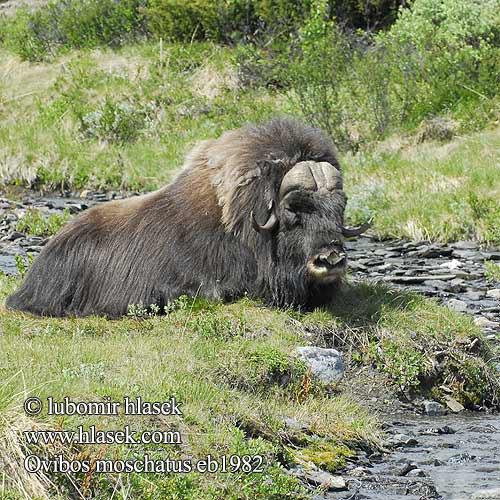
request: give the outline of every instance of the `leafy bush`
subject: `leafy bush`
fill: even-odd
[[[499,91],[498,67],[500,63],[500,0],[480,0],[414,0],[411,9],[402,9],[398,19],[389,32],[377,35],[375,42],[387,52],[392,98],[400,100],[399,113],[403,119],[408,119],[415,124],[427,116],[454,108],[459,103],[472,100],[477,101],[493,97]]]
[[[219,39],[219,13],[217,2],[210,0],[195,0],[187,2],[180,0],[150,0],[144,10],[150,32],[157,37],[161,37],[165,39],[184,41],[208,39]]]
[[[415,0],[410,8],[401,9],[397,20],[390,30],[374,34],[345,32],[331,17],[329,0],[312,0],[310,17],[305,21],[296,38],[277,55],[266,48],[260,51],[261,61],[252,54],[254,66],[266,69],[262,73],[290,88],[290,103],[292,110],[298,110],[310,121],[330,132],[340,146],[355,149],[362,142],[380,138],[397,128],[415,129],[425,120],[429,121],[440,115],[462,116],[464,123],[456,128],[476,128],[468,119],[471,108],[484,107],[483,117],[480,121],[484,122],[496,107],[490,104],[500,88],[497,69],[500,64],[500,0],[481,2],[477,0]]]
[[[130,142],[136,140],[141,132],[146,126],[150,115],[155,109],[148,109],[133,102],[125,101],[120,101],[116,102],[107,97],[96,109],[80,116],[80,129],[86,137],[120,143]]]
[[[5,45],[26,60],[39,61],[51,55],[59,47],[73,48],[86,47],[92,47],[103,44],[117,46],[136,37],[144,32],[143,17],[139,8],[142,4],[141,0],[52,0],[42,9],[33,10],[19,9],[12,19],[4,20],[1,27],[1,37]]]

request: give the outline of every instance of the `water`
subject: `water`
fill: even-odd
[[[488,415],[477,413],[466,413],[468,414],[436,417],[409,416],[392,423],[389,429],[391,433],[402,433],[417,439],[417,445],[401,448],[391,455],[388,461],[375,466],[373,470],[373,474],[393,472],[400,472],[406,464],[411,463],[422,469],[434,485],[439,495],[446,500],[469,500],[480,490],[498,490],[498,497],[487,497],[500,499],[500,415]],[[436,433],[437,430],[448,432],[447,426],[455,433]]]

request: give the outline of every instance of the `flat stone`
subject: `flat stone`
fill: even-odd
[[[500,260],[500,252],[483,252],[482,255],[483,259],[496,261]]]
[[[360,466],[358,466],[348,471],[348,476],[360,477],[368,475],[372,475],[372,473],[370,469],[366,467]]]
[[[463,279],[459,278],[454,278],[449,284],[449,289],[454,292],[457,293],[466,290],[467,286],[467,284]]]
[[[468,308],[468,307],[467,303],[461,300],[455,299],[453,298],[447,301],[448,308],[449,307],[458,312],[465,312]]]
[[[454,249],[452,253],[452,257],[458,258],[466,260],[477,261],[481,261],[481,262],[485,259],[484,255],[480,252],[479,251],[467,250],[460,250]]]
[[[487,296],[495,299],[500,300],[500,289],[490,289],[492,290],[488,290],[486,293]]]
[[[495,328],[500,326],[499,323],[497,323],[488,319],[483,316],[479,316],[474,319],[474,323],[478,326],[482,328]]]
[[[458,249],[475,249],[478,247],[477,243],[470,241],[458,241],[454,243],[453,242],[452,247]]]
[[[397,276],[389,276],[384,278],[384,280],[404,284],[414,284],[423,283],[428,280],[442,280],[440,281],[452,280],[456,278],[456,274],[437,274],[435,275],[429,275]]]
[[[422,409],[424,413],[425,414],[429,416],[441,416],[445,414],[445,410],[443,406],[438,402],[432,401],[424,401],[422,404]]]
[[[460,403],[453,398],[447,396],[446,401],[446,406],[454,413],[458,413],[465,410],[465,407]]]
[[[414,446],[418,444],[418,441],[414,438],[406,434],[404,434],[398,433],[400,434],[396,434],[390,439],[389,440],[389,444],[392,446]]]
[[[469,299],[475,301],[479,301],[484,295],[484,293],[479,291],[468,291],[463,295],[465,296]]]
[[[421,469],[417,468],[415,468],[408,472],[407,476],[410,477],[426,477],[425,471]]]
[[[424,280],[424,285],[434,287],[432,288],[436,288],[439,290],[452,292],[451,288],[450,283],[449,281],[433,280],[426,280],[425,282]]]
[[[456,259],[453,259],[451,260],[441,264],[440,265],[441,268],[446,268],[452,270],[456,269],[462,266],[462,262],[460,260]]]
[[[339,382],[344,373],[344,368],[342,354],[338,351],[334,349],[316,347],[312,346],[304,346],[296,348],[296,352],[299,358],[303,360],[310,368],[313,375],[317,377],[322,382],[328,384]]]
[[[345,480],[340,476],[336,476],[324,471],[319,470],[315,471],[305,471],[301,475],[307,482],[316,486],[319,486],[329,491],[339,491],[346,490],[347,488]]]

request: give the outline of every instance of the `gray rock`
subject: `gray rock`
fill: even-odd
[[[414,438],[408,435],[404,434],[396,434],[389,440],[389,444],[392,446],[414,446],[418,444],[418,441]]]
[[[455,299],[450,299],[447,303],[448,306],[452,309],[458,312],[464,312],[466,311],[468,307],[467,303],[461,300]]]
[[[486,295],[489,297],[499,300],[500,300],[500,289],[495,289],[497,288],[487,291]]]
[[[335,476],[327,472],[320,470],[305,470],[297,474],[298,477],[302,478],[309,483],[314,485],[319,486],[329,491],[339,491],[346,490],[347,488],[345,480],[340,476]]]
[[[460,403],[453,398],[449,397],[447,398],[446,399],[446,404],[449,409],[453,412],[458,413],[465,410],[465,407]]]
[[[426,477],[426,474],[424,470],[417,468],[408,472],[407,476],[410,477]]]
[[[340,352],[334,349],[323,348],[311,346],[303,346],[296,349],[298,357],[304,361],[311,369],[313,375],[318,378],[321,382],[329,384],[338,382],[343,377],[344,371],[344,367],[342,355]]]
[[[362,477],[368,475],[372,475],[372,473],[370,469],[366,467],[360,466],[359,466],[352,469],[348,472],[348,475],[356,477]]]
[[[424,413],[425,414],[429,416],[441,416],[445,414],[445,410],[443,406],[439,403],[434,401],[424,401],[422,404],[422,409]]]
[[[499,324],[486,318],[483,316],[477,316],[474,321],[476,325],[482,328],[495,328],[499,327]]]

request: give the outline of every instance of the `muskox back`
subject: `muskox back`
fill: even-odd
[[[44,248],[33,264],[20,288],[7,299],[7,307],[46,316],[85,315],[97,314],[116,317],[126,314],[130,304],[164,306],[181,295],[200,296],[217,300],[231,300],[246,294],[263,297],[272,303],[305,301],[309,286],[305,277],[299,284],[289,280],[285,286],[296,290],[287,290],[283,296],[276,281],[277,269],[282,263],[278,251],[281,234],[261,234],[253,229],[249,215],[258,220],[266,219],[270,204],[276,198],[283,176],[299,162],[308,160],[326,162],[337,170],[338,163],[333,145],[320,131],[289,119],[275,119],[263,125],[248,127],[225,133],[219,139],[202,142],[188,156],[183,169],[171,184],[152,193],[120,201],[113,201],[91,208],[68,223]],[[291,299],[279,300],[286,295]]]

